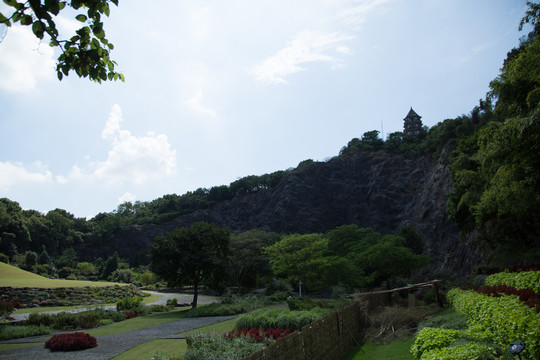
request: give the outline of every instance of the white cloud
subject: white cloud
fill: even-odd
[[[365,22],[369,14],[370,14],[380,6],[390,1],[388,0],[354,0],[345,2],[348,3],[339,10],[336,16],[336,20],[344,25],[348,25],[357,26]]]
[[[138,137],[132,135],[130,131],[121,129],[120,124],[123,120],[120,106],[115,104],[111,111],[110,116],[102,133],[104,139],[112,141],[112,148],[108,154],[108,158],[102,162],[93,163],[95,169],[93,174],[96,178],[115,183],[131,182],[141,184],[149,180],[155,180],[175,174],[176,168],[176,151],[172,149],[166,135],[156,135],[150,131],[146,136]]]
[[[352,39],[352,35],[345,35],[338,33],[328,33],[316,31],[302,31],[294,36],[287,46],[251,69],[250,72],[257,80],[272,84],[280,84],[287,83],[286,77],[297,72],[306,70],[301,65],[314,62],[323,62],[330,63],[333,68],[339,67],[340,60],[328,53],[332,51],[343,52],[343,43]]]
[[[34,172],[28,171],[21,163],[0,162],[0,189],[6,189],[14,185],[25,183],[31,183],[35,184],[44,183],[52,183],[52,176],[50,171],[44,170],[44,172]]]
[[[135,195],[130,193],[131,192],[127,192],[122,195],[122,196],[118,198],[118,204],[122,204],[126,202],[132,202],[132,203],[136,200],[136,196]]]
[[[53,78],[55,66],[54,53],[53,48],[49,47],[45,42],[40,43],[28,26],[14,26],[8,29],[7,33],[4,39],[0,44],[0,88],[10,92],[22,93],[27,92],[35,88],[38,81]]]
[[[210,117],[214,118],[218,117],[215,111],[209,108],[205,107],[202,103],[202,101],[203,93],[201,89],[195,96],[185,102],[191,109],[197,112]]]

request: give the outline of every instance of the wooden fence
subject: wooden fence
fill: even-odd
[[[353,346],[359,346],[360,334],[367,324],[367,315],[360,302],[355,301],[351,304],[332,313],[323,318],[318,320],[299,331],[281,339],[269,347],[243,359],[247,360],[340,360],[348,351]]]
[[[383,299],[386,295],[428,287],[434,287],[437,304],[442,306],[438,292],[439,279],[429,282],[414,284],[394,289],[353,294],[349,297],[356,299],[353,303],[305,327],[300,331],[278,340],[272,345],[243,359],[246,360],[339,360],[354,346],[359,346],[363,331],[368,325],[368,312],[371,307],[379,305],[385,305]]]

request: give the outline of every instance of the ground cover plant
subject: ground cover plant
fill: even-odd
[[[4,325],[0,327],[0,340],[8,340],[33,336],[46,335],[50,334],[52,331],[51,327],[41,325],[37,326],[33,325]]]
[[[233,295],[222,297],[220,303],[215,303],[204,305],[200,305],[197,307],[192,309],[187,313],[187,317],[223,316],[245,313],[268,305],[271,303],[267,297],[253,294],[249,294],[242,297],[241,296]]]
[[[186,340],[188,348],[183,357],[184,360],[238,360],[264,348],[269,344],[261,342],[257,342],[249,337],[241,337],[227,338],[221,334],[214,334],[205,336],[188,336]]]
[[[263,329],[277,329],[277,328],[293,330],[299,330],[315,321],[316,320],[323,317],[332,311],[328,309],[315,308],[308,311],[291,311],[286,308],[275,308],[273,309],[262,309],[242,316],[238,318],[235,328],[240,329],[262,328]]]
[[[527,301],[534,300],[538,294],[531,289],[517,289],[504,283],[513,284],[528,283],[522,279],[534,279],[537,274],[527,274],[523,272],[505,272],[503,276],[495,274],[488,276],[490,283],[495,285],[485,285],[476,290],[455,288],[449,291],[448,299],[456,312],[464,316],[467,320],[467,327],[463,327],[463,321],[457,321],[461,324],[459,329],[450,329],[426,327],[420,331],[414,344],[411,348],[411,352],[417,359],[424,360],[437,359],[441,360],[460,359],[495,359],[502,358],[506,353],[510,343],[515,342],[525,342],[525,351],[520,354],[522,359],[540,359],[540,313],[536,310],[536,306],[528,306]]]
[[[71,351],[82,350],[98,346],[96,338],[86,333],[77,332],[75,333],[54,335],[52,338],[45,342],[45,348],[48,348],[52,351]]]

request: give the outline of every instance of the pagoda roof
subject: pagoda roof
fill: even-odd
[[[418,117],[422,117],[418,115],[412,108],[412,106],[406,117],[407,118]]]

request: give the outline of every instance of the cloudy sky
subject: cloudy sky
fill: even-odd
[[[287,169],[306,159],[322,161],[336,155],[349,140],[371,130],[379,130],[384,135],[402,129],[402,121],[412,105],[427,127],[469,112],[487,92],[489,81],[496,77],[507,52],[519,42],[518,24],[526,9],[526,0],[293,0],[165,1],[120,0],[119,7],[113,6],[105,25],[106,37],[116,46],[112,54],[127,81],[97,84],[73,74],[59,82],[54,71],[57,51],[34,38],[28,27],[0,28],[0,192],[0,196],[19,202],[23,208],[46,212],[60,207],[81,218],[115,210],[123,201],[149,201],[170,193],[182,194],[199,188],[227,184],[239,178]],[[56,18],[62,33],[69,37],[78,24],[71,16]]]

